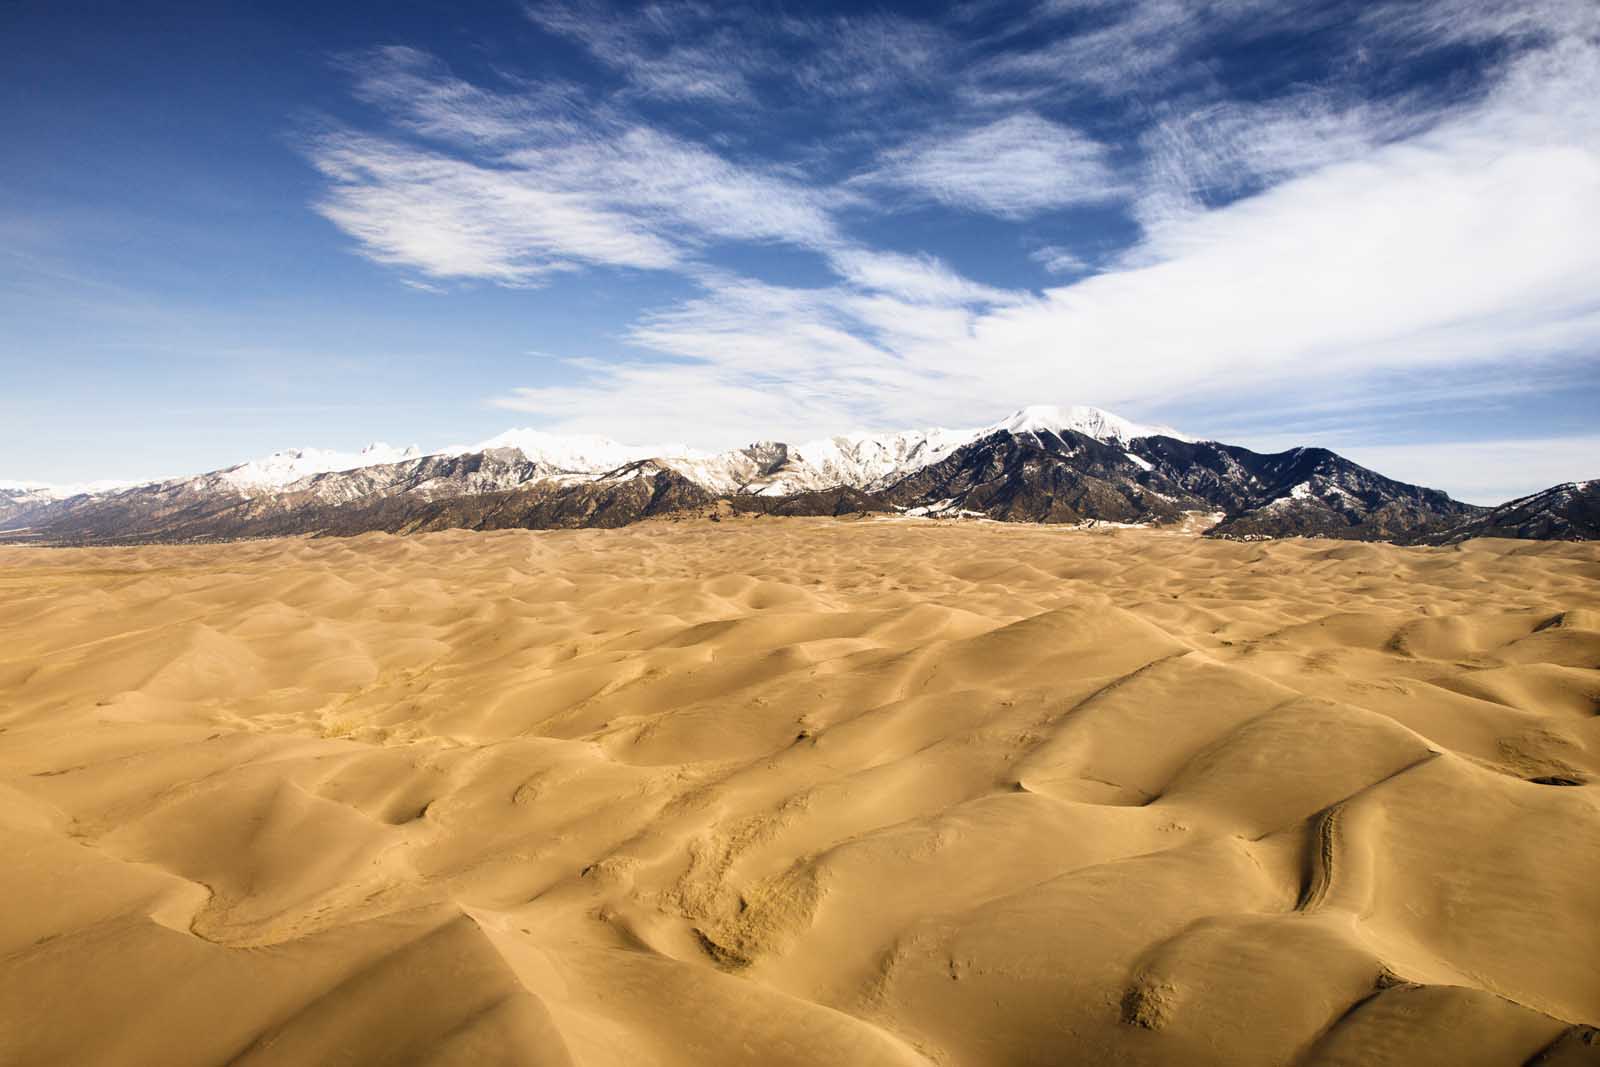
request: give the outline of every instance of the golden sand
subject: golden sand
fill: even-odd
[[[1308,541],[1238,544],[1144,531],[1098,533],[988,524],[764,520],[649,524],[620,531],[519,532],[91,550],[0,549],[0,1062],[7,1064],[950,1064],[1452,1064],[1595,1063],[1600,1047],[1579,1024],[1600,1022],[1600,784],[1600,616],[1600,546],[1482,541],[1444,550]]]

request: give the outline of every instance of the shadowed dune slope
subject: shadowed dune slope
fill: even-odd
[[[1090,532],[1001,525],[750,518],[597,531],[469,533],[136,549],[0,549],[0,1063],[17,1064],[950,1065],[1518,1065],[1600,1063],[1600,607],[1600,547],[1484,540],[1444,549],[1306,541],[1231,543],[1142,530]]]

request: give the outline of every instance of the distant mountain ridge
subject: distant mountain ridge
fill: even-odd
[[[1522,539],[1583,541],[1600,539],[1600,479],[1564,483],[1492,508],[1430,538],[1429,543],[1450,544],[1476,537],[1498,537]]]
[[[1299,448],[1273,455],[1190,437],[1168,427],[1138,424],[1097,408],[1034,406],[971,430],[934,429],[843,435],[793,445],[769,441],[714,454],[678,446],[627,446],[607,438],[515,429],[483,443],[431,452],[375,444],[357,454],[298,448],[223,470],[140,485],[64,492],[31,483],[0,483],[0,538],[58,543],[178,541],[300,534],[339,535],[443,529],[611,527],[660,516],[730,511],[782,515],[895,514],[1053,523],[1184,524],[1218,537],[1261,538],[1301,535],[1438,544],[1486,531],[1519,536],[1594,536],[1592,521],[1542,523],[1531,516],[1542,504],[1529,497],[1517,521],[1490,520],[1496,511],[1456,501],[1441,492],[1388,479],[1323,448]]]

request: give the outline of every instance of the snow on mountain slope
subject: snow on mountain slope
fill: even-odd
[[[644,459],[659,459],[685,476],[717,492],[747,491],[778,495],[845,486],[866,489],[880,488],[902,475],[939,461],[961,447],[1003,430],[1015,433],[1074,430],[1104,441],[1124,442],[1157,434],[1193,440],[1167,427],[1138,424],[1092,406],[1061,407],[1042,405],[1024,408],[995,423],[973,429],[927,429],[838,435],[786,447],[787,456],[775,458],[771,450],[785,446],[763,443],[716,454],[679,444],[629,446],[600,435],[559,435],[531,429],[513,429],[478,444],[443,450],[446,455],[504,447],[518,447],[529,460],[564,472],[598,474]]]
[[[640,460],[667,457],[693,459],[709,458],[711,454],[691,449],[682,444],[648,445],[627,445],[601,435],[562,435],[526,428],[512,429],[472,446],[456,446],[443,450],[441,454],[459,454],[511,447],[519,449],[528,460],[568,473],[603,473]]]
[[[1164,426],[1142,425],[1092,407],[1033,406],[978,428],[857,432],[790,445],[769,441],[714,454],[675,445],[626,445],[608,437],[518,429],[480,443],[427,453],[377,444],[357,453],[298,448],[209,473],[62,499],[19,499],[37,493],[65,494],[68,487],[0,486],[0,528],[68,541],[129,537],[234,537],[323,530],[411,529],[413,524],[531,523],[534,528],[628,522],[668,507],[699,507],[720,497],[736,510],[766,514],[827,515],[892,507],[912,513],[977,513],[1013,521],[1179,522],[1186,511],[1224,512],[1212,535],[1244,538],[1298,535],[1415,540],[1472,520],[1480,512],[1431,489],[1394,482],[1318,447],[1265,455],[1211,441],[1195,441]],[[1517,518],[1514,532],[1588,528],[1586,497],[1550,520]]]
[[[280,488],[315,474],[342,471],[399,462],[420,457],[421,451],[415,446],[400,449],[378,441],[355,453],[309,448],[289,449],[218,472],[220,481],[236,489],[244,491]]]
[[[0,481],[0,493],[12,500],[21,503],[30,503],[62,500],[81,495],[113,492],[146,483],[133,481],[101,480],[91,482],[60,484],[26,481]]]
[[[904,474],[936,462],[975,439],[973,431],[932,428],[881,433],[856,433],[831,437],[801,444],[794,449],[796,459],[795,470],[780,472],[761,489],[768,494],[812,490],[840,485],[864,489],[878,488]]]
[[[930,429],[842,435],[804,443],[792,449],[792,464],[749,488],[768,494],[783,494],[845,485],[866,490],[881,489],[910,473],[941,461],[959,449],[1001,431],[1017,434],[1062,433],[1070,429],[1108,443],[1127,443],[1137,438],[1161,435],[1188,441],[1194,440],[1166,426],[1140,425],[1095,407],[1038,405],[1024,408],[995,423],[973,429]]]
[[[716,492],[747,492],[773,497],[846,486],[867,491],[882,488],[905,474],[939,461],[981,435],[982,431],[932,428],[878,433],[859,432],[810,441],[794,446],[766,442],[710,456],[684,457],[667,455],[666,462],[685,476]]]
[[[379,467],[432,457],[454,457],[508,449],[518,449],[537,471],[520,476],[585,481],[632,463],[652,458],[712,492],[777,496],[843,487],[876,491],[915,471],[941,461],[960,448],[1001,431],[1022,435],[1073,430],[1104,441],[1124,444],[1136,438],[1160,434],[1186,441],[1194,440],[1166,427],[1137,424],[1094,407],[1037,405],[1020,409],[996,423],[970,429],[930,429],[854,433],[823,438],[792,446],[768,442],[714,454],[681,444],[629,445],[601,435],[552,433],[529,428],[511,429],[477,444],[453,446],[424,453],[414,446],[402,449],[378,442],[356,452],[309,448],[288,449],[226,469],[194,476],[147,483],[103,482],[61,487],[21,482],[0,482],[0,491],[14,502],[26,494],[31,502],[61,500],[78,495],[121,491],[133,486],[176,488],[204,494],[218,491],[250,497],[300,489],[318,475],[351,471],[348,485],[318,485],[315,494],[330,501],[355,499],[378,490],[401,475],[389,471],[375,481]],[[492,489],[509,487],[491,478],[485,484]]]
[[[1164,425],[1139,424],[1098,408],[1079,405],[1063,408],[1052,405],[1034,405],[1023,408],[1002,420],[975,432],[976,439],[1004,430],[1014,434],[1048,432],[1059,435],[1065,430],[1072,430],[1104,442],[1124,444],[1141,437],[1163,436],[1191,442],[1195,439]]]
[[[790,462],[791,453],[785,444],[760,442],[744,448],[713,454],[695,453],[657,457],[663,465],[714,493],[727,494],[749,491],[750,486],[758,484],[772,472]]]

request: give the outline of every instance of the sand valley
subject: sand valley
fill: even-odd
[[[645,523],[622,530],[433,534],[130,548],[0,548],[0,1056],[5,1064],[942,1065],[1567,1065],[1600,1063],[1600,545],[1477,540],[1442,549],[1295,539],[1241,544],[1145,530],[1079,531],[991,523],[746,519]]]

